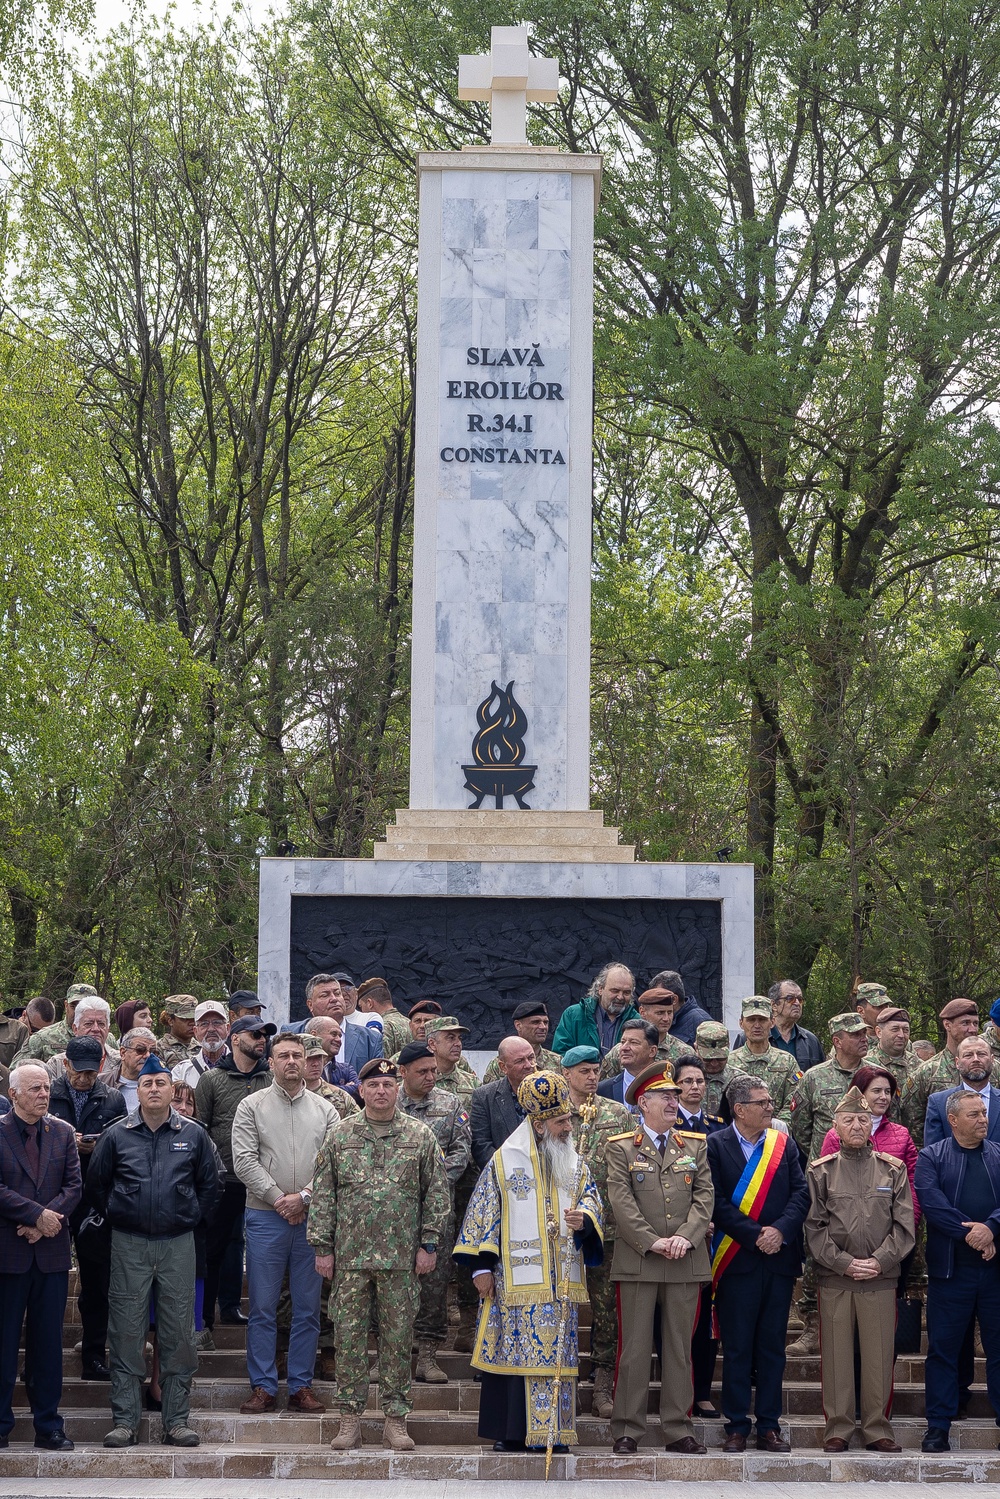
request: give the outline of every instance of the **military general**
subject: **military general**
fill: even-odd
[[[607,1141],[609,1205],[617,1224],[612,1276],[617,1285],[620,1317],[620,1352],[611,1426],[615,1454],[634,1453],[647,1428],[646,1413],[655,1316],[659,1316],[662,1341],[660,1415],[666,1451],[703,1454],[706,1449],[696,1441],[690,1417],[693,1395],[690,1338],[698,1306],[701,1283],[711,1278],[707,1239],[715,1197],[704,1137],[675,1130],[679,1089],[664,1064],[655,1062],[632,1080],[625,1100],[639,1109],[640,1127]]]
[[[359,1079],[364,1111],[344,1121],[324,1142],[317,1157],[306,1237],[316,1252],[316,1271],[334,1282],[329,1307],[336,1331],[338,1380],[342,1415],[340,1431],[331,1446],[341,1451],[361,1446],[361,1420],[369,1389],[368,1332],[373,1312],[377,1323],[385,1444],[398,1452],[413,1449],[405,1422],[411,1406],[410,1361],[414,1325],[420,1298],[420,1278],[434,1270],[438,1248],[447,1229],[451,1203],[444,1160],[433,1131],[397,1108],[399,1081],[397,1065],[387,1058],[373,1058],[362,1067]]]

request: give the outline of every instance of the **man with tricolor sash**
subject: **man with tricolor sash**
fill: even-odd
[[[611,1428],[614,1454],[633,1454],[646,1431],[650,1367],[655,1318],[659,1318],[662,1344],[660,1418],[666,1452],[702,1455],[706,1449],[696,1439],[690,1415],[694,1397],[690,1345],[698,1309],[701,1284],[710,1278],[707,1235],[712,1216],[713,1192],[704,1136],[675,1129],[679,1091],[669,1063],[657,1061],[636,1074],[626,1093],[624,1102],[637,1108],[640,1116],[636,1129],[609,1138],[605,1147],[609,1204],[617,1226],[611,1278],[616,1282],[619,1314],[619,1344]]]
[[[738,1073],[725,1093],[734,1120],[732,1126],[709,1137],[707,1151],[715,1192],[712,1274],[715,1309],[724,1355],[721,1401],[726,1433],[724,1452],[743,1453],[752,1429],[750,1408],[755,1386],[756,1447],[765,1452],[789,1452],[780,1428],[787,1325],[794,1283],[802,1265],[802,1230],[811,1199],[793,1139],[771,1127],[774,1104],[765,1081]]]

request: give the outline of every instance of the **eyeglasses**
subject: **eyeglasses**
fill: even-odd
[[[138,1056],[148,1056],[152,1053],[152,1049],[147,1046],[131,1046],[124,1049],[131,1051]]]
[[[773,1110],[774,1102],[771,1098],[760,1100],[753,1100],[748,1103],[748,1106]]]

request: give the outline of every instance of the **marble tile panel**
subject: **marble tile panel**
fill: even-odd
[[[465,551],[471,548],[470,525],[472,507],[469,501],[458,501],[451,499],[440,499],[437,508],[437,543],[438,551]]]
[[[570,294],[570,258],[568,250],[547,250],[538,252],[537,283],[539,298],[553,300],[568,299]]]
[[[570,337],[570,304],[568,300],[560,298],[548,298],[540,296],[535,305],[535,337],[551,347],[568,346]]]
[[[515,299],[537,299],[540,292],[540,254],[535,250],[508,250],[505,257],[505,286],[507,297]],[[552,296],[558,294],[548,288],[545,295]]]
[[[465,366],[465,349],[470,341],[473,316],[473,301],[471,295],[448,295],[441,298],[440,322],[441,332],[441,365],[444,378],[459,378],[458,369]],[[455,359],[453,351],[461,349],[461,361]]]
[[[492,548],[488,550],[473,550],[470,554],[470,589],[475,597],[484,602],[500,602],[505,596],[503,587],[504,559],[501,549]],[[495,533],[500,530],[499,517],[492,524],[491,528]]]
[[[535,646],[535,624],[536,608],[535,604],[511,603],[504,603],[499,606],[500,639],[502,639],[504,656],[511,653],[533,659]]]
[[[503,299],[506,294],[506,257],[502,251],[489,249],[477,249],[472,252],[472,273],[470,290],[475,297]],[[454,294],[463,295],[465,287],[456,289]],[[483,338],[482,343],[490,342]]]
[[[502,251],[505,247],[506,231],[506,199],[481,196],[474,203],[473,219],[474,247],[478,250],[497,250]]]
[[[537,200],[541,196],[543,189],[547,191],[547,195],[553,197],[561,197],[562,193],[555,185],[562,180],[563,174],[552,174],[553,189],[549,190],[547,186],[551,174],[532,173],[525,170],[505,173],[504,196],[508,199],[528,198]]]
[[[506,309],[508,305],[501,294],[482,292],[473,296],[470,341],[482,347],[503,347],[508,342]],[[476,378],[475,372],[468,371],[466,378]]]
[[[453,600],[463,605],[468,598],[470,564],[470,553],[462,550],[441,549],[437,552],[436,570],[438,598],[442,600]]]
[[[720,881],[718,871],[706,866],[687,866],[685,877],[685,893],[690,898],[710,898],[718,893]]]
[[[441,234],[442,244],[449,249],[472,249],[474,245],[474,224],[475,200],[471,198],[449,198],[442,199],[441,218]]]
[[[470,604],[470,634],[469,645],[477,660],[483,653],[494,657],[504,637],[506,612],[509,606],[494,602],[475,601]]]
[[[538,199],[538,249],[548,251],[569,251],[571,247],[572,219],[572,207],[568,199],[559,200],[543,196]]]
[[[506,221],[505,245],[508,250],[537,250],[539,230],[539,205],[536,199],[505,199]]]
[[[474,281],[474,261],[475,251],[467,249],[455,249],[443,248],[441,258],[441,295],[448,298],[472,296]]]
[[[486,508],[476,508],[501,501],[503,496],[503,479],[499,471],[476,467],[471,477],[470,500],[474,503],[469,507],[470,523],[470,539],[474,548],[493,545],[493,527],[495,512]]]
[[[455,500],[467,500],[470,486],[471,465],[452,463],[438,464],[438,496],[446,499]]]
[[[495,179],[505,178],[506,174],[485,173],[457,170],[446,170],[441,173],[442,200],[457,198],[476,200],[483,195],[483,183]],[[494,187],[491,195],[498,196],[498,187]],[[505,193],[506,185],[505,180],[499,186]]]
[[[504,525],[504,550],[502,560],[502,598],[504,603],[534,602],[535,598],[536,577],[533,546],[525,542],[523,532],[512,530],[510,526]]]

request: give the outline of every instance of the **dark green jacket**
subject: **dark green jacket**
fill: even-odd
[[[579,1045],[596,1047],[603,1052],[611,1047],[601,1048],[599,1031],[595,1015],[598,1000],[594,997],[587,996],[580,1003],[568,1007],[560,1019],[553,1041],[553,1050],[561,1056],[570,1049]],[[613,1035],[612,1046],[620,1040],[622,1026],[630,1019],[640,1018],[636,1008],[630,1003],[617,1019]]]

